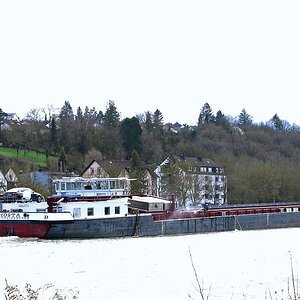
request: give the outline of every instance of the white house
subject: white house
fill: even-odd
[[[0,195],[2,195],[7,189],[7,181],[5,177],[1,171],[0,172]]]
[[[13,170],[10,168],[7,173],[6,172],[5,178],[7,181],[7,183],[12,184],[16,184],[18,182],[18,178],[17,177]]]
[[[189,204],[209,203],[210,204],[225,204],[227,196],[227,179],[223,167],[209,159],[201,157],[186,157],[182,156],[180,157],[175,157],[176,165],[181,169],[182,178],[185,182],[187,193],[187,198],[182,202]],[[169,158],[167,158],[153,171],[158,175],[157,186],[157,194],[161,196],[161,178],[163,175],[163,166],[169,163]]]

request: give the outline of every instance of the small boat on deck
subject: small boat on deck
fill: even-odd
[[[130,183],[128,178],[95,178],[65,177],[54,181],[55,193],[47,197],[46,201],[36,201],[29,199],[12,202],[2,203],[0,214],[0,236],[15,235],[21,237],[36,237],[45,239],[90,238],[110,238],[156,236],[204,233],[238,230],[252,230],[296,227],[300,227],[300,202],[284,203],[271,203],[228,205],[202,205],[181,209],[177,207],[175,198],[165,199],[153,196],[130,195]]]

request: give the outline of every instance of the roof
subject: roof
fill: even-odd
[[[91,166],[91,165],[95,162],[105,170],[105,171],[109,173],[107,169],[110,169],[115,168],[121,171],[125,169],[128,170],[130,169],[131,165],[131,161],[129,160],[125,160],[121,159],[123,160],[94,160],[83,170],[82,174],[84,174]],[[141,162],[143,167],[148,170],[153,177],[157,177],[157,174],[155,173],[149,168],[147,166],[144,162]],[[109,174],[112,175],[116,175],[114,174]]]
[[[220,165],[216,163],[212,160],[207,158],[204,158],[200,156],[196,157],[186,157],[182,156],[178,158],[178,159],[180,163],[185,163],[188,165],[194,165],[201,166],[206,167],[204,166],[215,167],[221,167]]]

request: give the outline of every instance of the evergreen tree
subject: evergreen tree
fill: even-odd
[[[230,128],[230,123],[224,114],[219,110],[216,115],[216,117],[215,122],[216,126],[222,126],[225,130],[229,130]]]
[[[76,121],[78,122],[82,122],[83,118],[83,113],[81,108],[80,105],[77,109],[77,113],[75,117]]]
[[[276,113],[271,119],[270,122],[271,123],[273,128],[276,128],[274,129],[278,131],[282,131],[284,130],[284,126],[283,122]]]
[[[238,125],[242,127],[248,127],[252,125],[253,121],[252,122],[252,117],[251,115],[247,113],[245,109],[243,109],[239,115],[238,120]]]
[[[61,109],[59,116],[60,119],[62,120],[66,120],[73,121],[74,119],[74,115],[72,107],[69,101],[65,101],[64,105]]]
[[[103,125],[106,127],[117,128],[118,124],[119,126],[120,118],[120,113],[118,112],[116,107],[114,101],[110,100],[107,106],[106,111],[103,117]]]
[[[145,176],[145,172],[144,168],[137,151],[133,149],[131,160],[130,178],[134,180],[131,181],[131,194],[135,194],[142,195],[147,194],[147,188]]]
[[[147,111],[145,114],[144,128],[145,128],[148,133],[154,132],[153,131],[153,114],[152,116],[151,112]],[[158,119],[160,119],[159,117]]]
[[[157,109],[156,109],[153,115],[153,122],[154,126],[159,126],[157,127],[163,126],[163,116],[161,111]]]
[[[215,122],[215,118],[212,112],[212,110],[209,104],[207,103],[205,103],[202,108],[198,119],[198,125],[202,124],[206,124],[213,123]]]
[[[138,119],[135,117],[130,118],[126,118],[121,122],[120,131],[123,146],[126,152],[126,157],[129,158],[133,150],[136,150],[138,154],[140,154],[142,150],[142,142],[141,140],[142,130],[139,123]]]
[[[76,139],[74,139],[74,130],[77,130],[74,126],[74,115],[73,110],[69,102],[70,101],[65,101],[64,105],[61,109],[59,116],[60,122],[60,136],[59,143],[64,146],[65,151],[70,151],[74,145],[76,141]]]
[[[58,161],[58,165],[60,173],[61,172],[65,172],[67,163],[66,155],[64,147],[61,147],[60,155]]]

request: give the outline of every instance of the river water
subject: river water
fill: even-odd
[[[90,300],[109,299],[127,300],[140,299],[146,300],[163,299],[201,299],[196,289],[198,279],[208,299],[276,299],[287,298],[288,288],[291,288],[292,270],[297,284],[300,271],[300,229],[287,229],[252,231],[240,231],[167,237],[81,240],[55,240],[23,239],[12,237],[0,238],[0,300],[4,292],[6,278],[10,284],[17,285],[22,290],[26,283],[30,283],[35,290],[51,282],[53,288],[41,290],[39,299],[49,299],[57,288],[71,300],[72,291],[79,291],[78,299]]]

